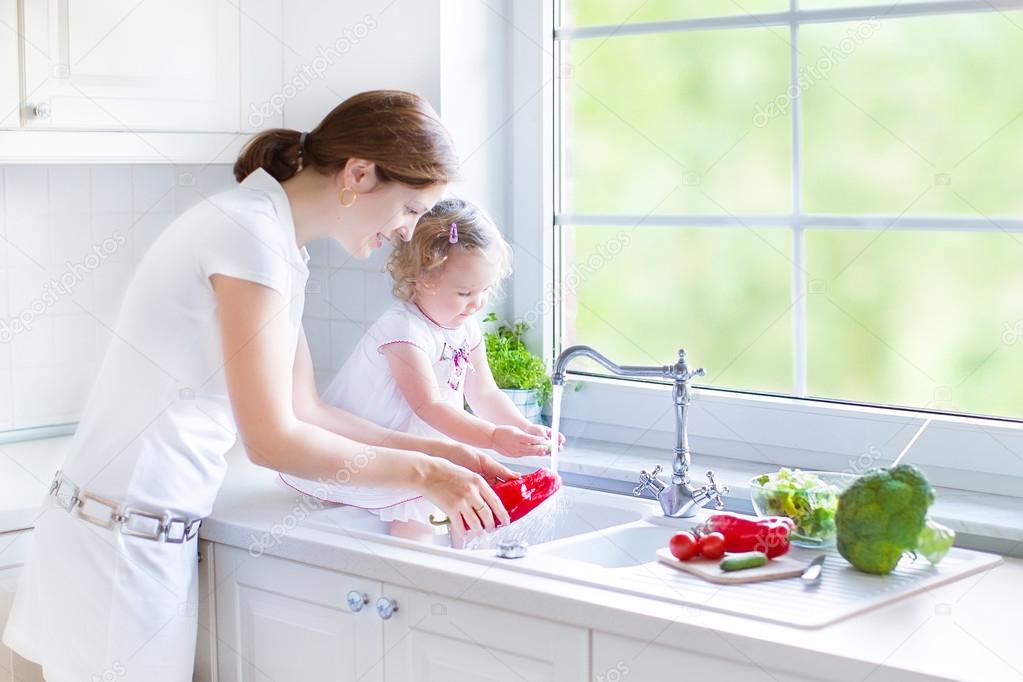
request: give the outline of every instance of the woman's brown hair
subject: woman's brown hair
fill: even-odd
[[[234,166],[235,179],[240,182],[257,168],[263,168],[280,182],[289,179],[302,168],[310,166],[324,175],[340,171],[350,157],[374,162],[378,179],[384,182],[398,182],[415,187],[449,183],[456,178],[459,163],[448,132],[431,106],[419,96],[404,91],[379,90],[364,92],[348,98],[332,110],[303,140],[299,131],[280,128],[270,129],[257,134],[245,145]]]
[[[386,266],[394,281],[393,290],[395,296],[403,300],[412,301],[415,295],[417,285],[426,281],[440,272],[452,249],[460,248],[479,253],[494,261],[499,269],[499,278],[503,279],[511,273],[512,250],[490,217],[481,209],[469,202],[458,198],[448,198],[440,201],[418,221],[410,242],[396,242]]]

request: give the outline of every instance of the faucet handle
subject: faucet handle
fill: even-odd
[[[658,463],[650,474],[645,470],[641,470],[638,485],[634,488],[633,493],[635,496],[639,496],[648,488],[652,490],[656,496],[664,489],[665,485],[657,476],[663,471],[662,466]]]
[[[713,499],[715,503],[715,507],[719,510],[724,509],[723,495],[729,493],[729,487],[726,485],[721,485],[717,484],[714,478],[714,474],[712,470],[707,470],[707,477],[709,481],[708,485],[704,486],[708,500]]]

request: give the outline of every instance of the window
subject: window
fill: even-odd
[[[667,364],[684,345],[693,364],[706,367],[705,385],[725,389],[1023,419],[1023,402],[1015,378],[1023,375],[1023,6],[1023,0],[992,5],[984,0],[909,2],[852,8],[833,0],[746,0],[712,3],[689,0],[566,0],[555,12],[555,236],[561,253],[556,276],[564,296],[555,321],[561,344],[588,343],[622,364]]]

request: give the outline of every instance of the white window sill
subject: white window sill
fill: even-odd
[[[958,535],[957,544],[961,546],[1023,557],[1023,498],[936,487],[936,501],[931,511],[932,517],[955,530]],[[558,464],[559,472],[568,484],[620,492],[630,492],[637,482],[640,470],[651,471],[659,463],[667,473],[671,468],[672,450],[578,438],[573,438],[559,456]],[[705,455],[693,452],[691,474],[694,480],[704,479],[707,469],[713,470],[718,483],[729,486],[730,491],[726,497],[726,506],[737,511],[751,513],[748,480],[763,473],[778,470],[776,465]],[[527,471],[549,464],[546,457],[527,457],[514,459],[497,457],[516,470]]]

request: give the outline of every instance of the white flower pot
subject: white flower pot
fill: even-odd
[[[501,389],[505,394],[509,396],[514,404],[528,421],[535,423],[540,423],[542,407],[537,400],[535,391],[530,390],[512,389]]]

